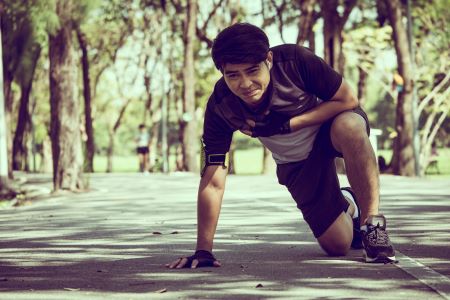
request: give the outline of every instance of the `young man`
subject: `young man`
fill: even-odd
[[[379,178],[376,160],[368,138],[369,128],[366,115],[358,106],[358,101],[343,78],[322,60],[305,48],[294,45],[285,45],[269,48],[268,38],[262,30],[250,24],[234,24],[221,32],[214,41],[212,56],[216,66],[224,76],[217,82],[207,105],[204,122],[203,147],[204,162],[198,196],[198,231],[196,252],[193,256],[180,258],[167,265],[170,268],[221,266],[212,254],[213,240],[219,216],[227,171],[226,154],[229,150],[233,132],[239,130],[253,137],[257,137],[272,153],[277,165],[277,174],[279,182],[287,187],[322,249],[331,256],[344,256],[351,247],[364,249],[366,262],[395,262],[395,253],[385,229],[386,220],[378,211],[379,199]],[[344,159],[351,188],[340,189],[333,158],[340,156]]]

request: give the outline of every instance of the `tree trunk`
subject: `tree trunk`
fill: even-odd
[[[393,37],[397,56],[398,72],[405,82],[402,90],[398,96],[396,111],[396,120],[395,125],[397,136],[394,142],[393,156],[391,164],[394,174],[406,176],[415,176],[415,161],[413,143],[413,134],[414,128],[412,110],[413,112],[413,80],[411,76],[411,59],[408,45],[407,32],[405,27],[402,22],[402,9],[400,0],[383,0],[388,8],[389,20],[393,30]]]
[[[339,1],[337,0],[321,0],[320,2],[321,10],[324,22],[323,34],[324,38],[324,57],[326,62],[342,75],[344,71],[345,59],[342,49],[342,44],[343,40],[342,35],[342,31],[352,10],[356,4],[356,0],[344,1],[344,11],[341,17],[338,11]]]
[[[80,130],[79,125],[79,103],[76,95],[77,89],[76,67],[75,58],[72,40],[72,33],[73,27],[69,17],[72,10],[71,1],[58,1],[56,7],[57,13],[60,18],[61,27],[53,35],[49,34],[50,82],[50,99],[51,117],[50,132],[52,143],[53,169],[53,176],[54,190],[67,189],[73,191],[84,188],[82,169],[82,162],[83,164]]]
[[[84,34],[78,26],[77,29],[77,36],[78,40],[82,53],[81,60],[83,76],[83,85],[84,107],[85,127],[87,139],[86,142],[86,154],[84,166],[84,170],[87,172],[94,172],[93,162],[95,151],[95,146],[93,125],[92,114],[91,110],[92,104],[91,90],[90,86],[89,63],[86,38]]]
[[[196,104],[195,93],[195,86],[196,82],[195,78],[194,59],[194,44],[196,37],[196,30],[197,0],[188,0],[184,38],[184,56],[183,79],[184,84],[183,93],[183,117],[181,122],[185,124],[179,129],[183,131],[182,137],[183,149],[184,169],[193,172],[197,172],[199,168],[197,158],[199,139],[197,131],[197,121],[195,113]]]
[[[4,107],[4,112],[5,120],[6,124],[11,124],[12,110],[13,105],[14,95],[13,91],[11,87],[12,83],[12,79],[6,77],[4,81],[5,86]],[[7,178],[13,179],[13,175],[12,152],[13,147],[12,144],[12,137],[11,128],[7,125],[4,130],[5,130],[6,145],[7,151],[7,157],[6,164],[8,172]]]
[[[0,197],[9,199],[15,197],[15,191],[11,188],[9,179],[8,174],[8,169],[7,138],[7,127],[5,110],[4,83],[3,78],[4,70],[3,66],[2,41],[2,32],[0,29]],[[1,14],[0,16],[0,23],[1,21]]]
[[[361,107],[364,108],[364,107],[366,100],[366,95],[367,85],[368,75],[366,71],[363,68],[359,67],[358,66],[359,76],[357,90],[357,96]]]
[[[113,156],[114,150],[115,136],[115,132],[111,131],[109,133],[109,142],[107,150],[107,166],[106,171],[107,173],[111,173],[113,169]]]
[[[228,156],[229,156],[228,167],[228,174],[236,174],[235,165],[235,155],[236,149],[235,142],[232,140],[229,151]]]
[[[301,14],[299,20],[299,30],[297,38],[297,45],[302,46],[307,39],[310,42],[311,34],[314,34],[313,30],[312,30],[316,20],[315,4],[317,3],[317,0],[298,0],[300,7]],[[314,47],[310,44],[309,47],[310,48]]]
[[[39,168],[39,172],[44,173],[51,173],[53,164],[52,161],[52,146],[51,141],[49,136],[47,135],[43,141],[42,144],[42,148],[40,152],[41,158],[41,160]]]
[[[31,65],[29,71],[30,71],[27,78],[23,78],[21,84],[21,96],[16,129],[13,141],[13,170],[25,170],[28,164],[26,160],[27,154],[26,141],[24,141],[24,137],[27,131],[29,131],[31,123],[31,118],[29,108],[29,101],[32,88],[33,79],[38,59],[39,59],[41,48],[37,46],[32,55]]]
[[[276,165],[272,157],[270,150],[268,150],[264,145],[263,148],[263,159],[262,174],[271,174],[275,172],[276,166]]]

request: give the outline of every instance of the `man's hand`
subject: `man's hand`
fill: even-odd
[[[194,255],[187,257],[182,257],[176,260],[169,264],[166,264],[166,267],[173,269],[174,268],[178,269],[182,268],[186,268],[209,267],[220,267],[221,265],[220,263],[214,256],[211,252],[204,250],[197,250]]]
[[[270,111],[261,121],[247,120],[247,124],[251,127],[249,128],[243,128],[241,131],[245,134],[249,135],[253,137],[266,137],[275,135],[280,134],[286,134],[291,132],[290,122],[290,118],[288,116],[272,111]]]

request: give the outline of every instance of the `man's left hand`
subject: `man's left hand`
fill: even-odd
[[[261,121],[247,120],[247,124],[250,126],[250,130],[243,130],[244,133],[249,135],[253,137],[266,137],[275,135],[280,134],[286,134],[291,132],[290,123],[290,118],[287,116],[276,112],[270,111]]]

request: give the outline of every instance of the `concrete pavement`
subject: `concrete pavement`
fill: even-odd
[[[388,227],[399,258],[399,264],[374,265],[362,263],[361,251],[352,250],[348,257],[330,258],[323,254],[284,187],[278,185],[275,176],[229,176],[215,243],[215,254],[222,262],[222,268],[211,268],[172,270],[166,269],[163,265],[180,256],[191,254],[195,245],[196,225],[196,199],[198,176],[194,174],[149,174],[90,174],[91,191],[87,193],[59,195],[42,199],[21,207],[0,210],[0,299],[344,299],[450,299],[450,189],[448,180],[432,180],[382,176],[382,200],[381,211],[388,217]],[[51,187],[51,178],[47,175],[22,175],[27,184],[42,192]],[[346,178],[341,178],[343,186]]]

